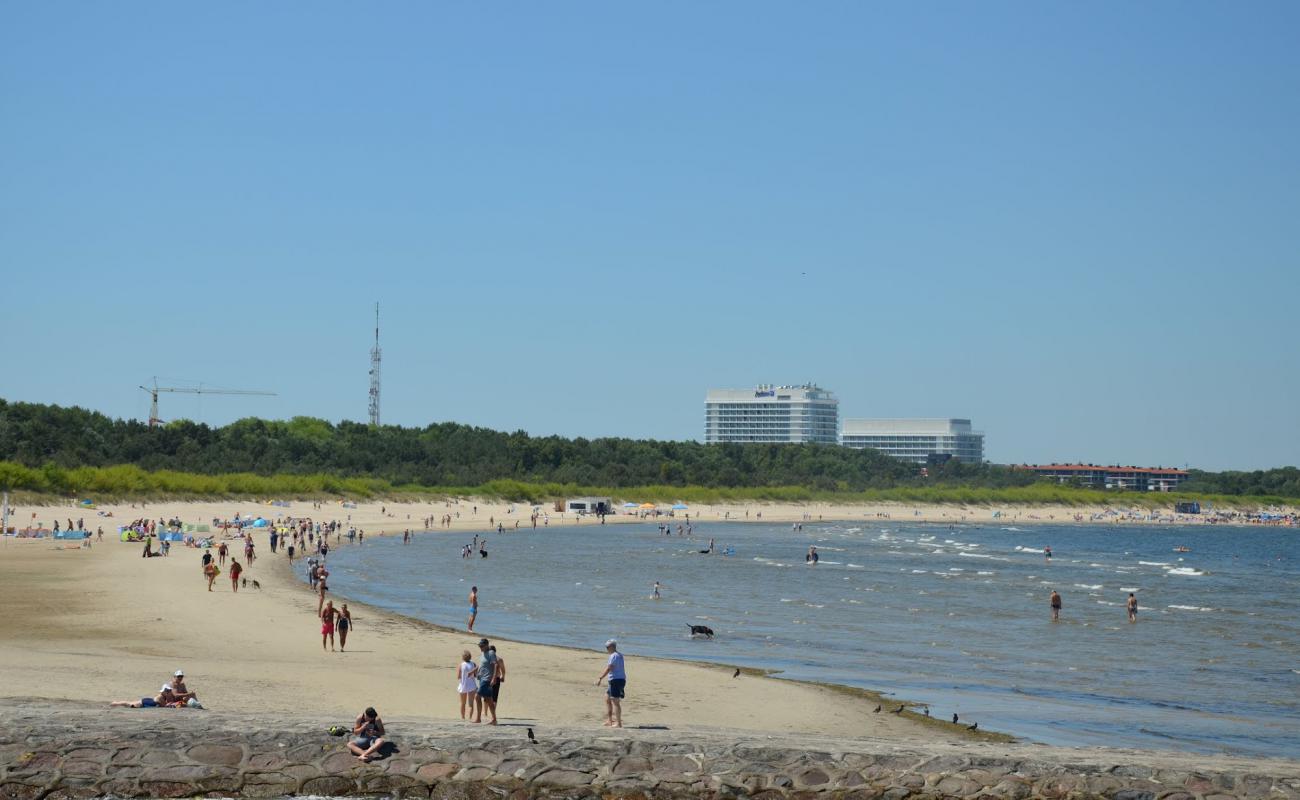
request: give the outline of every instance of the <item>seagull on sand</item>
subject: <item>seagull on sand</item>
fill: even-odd
[[[741,672],[741,671],[738,667],[733,674],[732,679],[736,678],[740,676]]]
[[[972,731],[976,731],[978,728],[978,722],[975,722],[968,726],[967,727],[968,730]]]
[[[879,713],[882,709],[882,705],[878,704],[873,711],[873,713]]]
[[[527,729],[527,737],[529,741],[535,744],[536,740],[533,729],[529,726]]]
[[[900,715],[903,711],[905,707],[904,705],[900,704],[897,709],[889,712],[896,715]]]

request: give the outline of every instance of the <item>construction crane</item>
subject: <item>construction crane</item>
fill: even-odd
[[[158,400],[159,393],[213,394],[214,395],[245,395],[276,396],[274,392],[251,390],[213,389],[181,387],[159,387],[155,378],[153,387],[141,386],[139,388],[151,394],[151,405],[148,423],[149,427],[155,427],[163,422],[159,417]]]

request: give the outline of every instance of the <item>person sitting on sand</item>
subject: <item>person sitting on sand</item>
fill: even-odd
[[[184,675],[183,671],[178,669],[175,672],[170,686],[175,700],[181,702],[187,702],[192,699],[197,699],[197,694],[189,691],[184,682]]]
[[[143,697],[136,700],[130,700],[112,701],[109,706],[116,707],[144,708],[163,707],[175,704],[176,700],[170,685],[162,685],[159,694],[153,697]]]
[[[353,733],[355,738],[348,743],[348,748],[360,760],[364,762],[370,762],[374,755],[386,742],[382,737],[386,734],[382,721],[373,707],[368,707],[359,715],[354,723]]]

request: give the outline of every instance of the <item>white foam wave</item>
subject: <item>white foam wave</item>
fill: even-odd
[[[1207,574],[1202,571],[1188,567],[1169,568],[1166,574],[1170,575],[1191,576],[1201,576]]]
[[[1185,605],[1168,605],[1167,608],[1172,609],[1195,611],[1201,611],[1206,612],[1213,611],[1216,609],[1209,607],[1201,607]]]
[[[1141,561],[1137,562],[1141,565],[1152,566],[1159,566],[1166,567],[1172,565],[1168,562],[1158,562]]]
[[[1087,590],[1098,590],[1104,587],[1100,584],[1096,585],[1074,584],[1074,588],[1079,588]]]
[[[1119,591],[1125,592],[1129,592],[1134,593],[1140,590],[1138,587],[1121,587]]]

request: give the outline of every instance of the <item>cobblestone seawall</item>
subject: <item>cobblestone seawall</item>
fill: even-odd
[[[770,737],[724,731],[608,730],[557,730],[535,725],[538,742],[529,742],[524,724],[496,728],[393,718],[386,720],[395,748],[383,759],[364,765],[346,751],[345,740],[324,733],[330,723],[349,722],[305,716],[267,721],[254,715],[182,710],[109,709],[72,703],[0,700],[0,800],[56,800],[98,797],[277,797],[293,795],[418,797],[439,800],[482,800],[540,798],[595,798],[757,797],[772,800],[955,798],[1000,800],[1102,798],[1113,800],[1300,800],[1300,763],[1113,750],[1068,750],[1027,745],[977,742],[931,745],[921,742]]]

